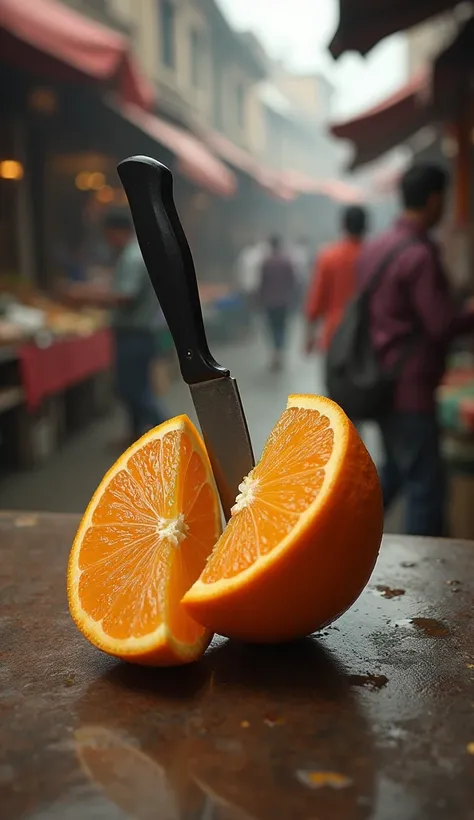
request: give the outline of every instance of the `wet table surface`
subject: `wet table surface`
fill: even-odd
[[[0,514],[0,679],[0,816],[7,819],[110,820],[315,820],[472,820],[474,811],[474,544],[386,537],[376,571],[366,591],[350,611],[329,628],[299,643],[280,647],[248,647],[216,639],[200,663],[172,670],[143,669],[119,663],[95,650],[77,632],[68,615],[65,592],[65,571],[68,551],[77,523],[75,516]]]

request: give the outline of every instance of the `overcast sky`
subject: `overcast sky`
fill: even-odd
[[[336,28],[338,16],[338,0],[218,0],[221,7],[235,27],[244,30],[253,30],[272,57],[282,59],[289,68],[298,71],[308,71],[321,68],[333,79],[338,89],[334,105],[336,118],[342,118],[356,113],[384,98],[406,80],[406,59],[404,37],[399,35],[389,38],[377,46],[365,59],[353,54],[345,55],[334,63],[327,50],[327,46]]]

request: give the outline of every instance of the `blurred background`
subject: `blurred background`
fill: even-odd
[[[242,297],[238,260],[244,249],[278,232],[288,248],[304,247],[308,269],[319,249],[339,236],[341,209],[350,204],[367,205],[372,233],[385,229],[397,214],[397,183],[402,171],[415,157],[445,164],[454,178],[448,212],[440,236],[453,284],[461,292],[474,287],[474,3],[445,0],[173,0],[0,0],[0,508],[81,512],[103,474],[118,455],[123,419],[114,391],[114,351],[107,310],[67,308],[60,296],[62,283],[109,283],[113,261],[101,229],[107,210],[127,204],[116,173],[117,162],[132,154],[150,154],[173,169],[177,206],[195,258],[207,331],[214,355],[238,377],[257,453],[291,392],[324,392],[321,358],[303,356],[300,310],[295,307],[286,366],[278,373],[268,371],[264,332]],[[456,351],[455,372],[462,371],[462,390],[440,390],[446,436],[446,456],[453,468],[452,500],[454,520],[465,522],[454,534],[469,534],[473,519],[465,520],[474,492],[474,369],[468,348]],[[164,325],[157,330],[159,349],[150,379],[170,415],[192,411],[187,390],[181,382],[169,333]],[[376,459],[379,446],[371,428],[364,433]],[[397,514],[388,528],[398,528]]]

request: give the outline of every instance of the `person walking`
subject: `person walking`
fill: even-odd
[[[302,235],[296,239],[291,248],[291,258],[294,266],[297,279],[298,289],[297,299],[299,309],[304,302],[308,289],[311,270],[311,260],[308,240],[306,236]]]
[[[105,217],[103,227],[105,238],[115,257],[111,287],[90,283],[80,283],[67,289],[66,296],[76,303],[93,304],[112,309],[112,326],[115,338],[117,390],[128,415],[129,429],[127,439],[134,441],[150,429],[166,420],[167,414],[156,398],[152,386],[152,364],[157,354],[157,342],[160,317],[160,308],[145,266],[129,214],[121,209],[111,209]]]
[[[269,250],[261,265],[260,280],[258,291],[258,302],[266,318],[272,349],[271,370],[277,371],[282,368],[284,350],[286,346],[288,321],[294,301],[297,289],[297,277],[293,263],[289,255],[283,250],[281,237],[277,235],[272,235],[269,241]]]
[[[265,244],[253,238],[246,246],[244,246],[237,257],[236,266],[236,274],[237,284],[244,307],[245,315],[245,321],[247,329],[251,328],[256,307],[256,293],[258,288],[261,265],[267,250]]]
[[[364,208],[357,206],[350,206],[342,212],[342,237],[337,241],[325,247],[316,258],[311,281],[306,300],[305,313],[307,323],[306,350],[308,354],[314,351],[317,342],[316,331],[316,323],[322,322],[322,332],[318,339],[319,346],[326,351],[349,303],[356,291],[356,266],[361,250],[363,241],[367,228],[367,214]]]
[[[419,163],[409,168],[401,178],[400,188],[403,212],[390,230],[365,244],[358,259],[358,282],[363,288],[383,265],[383,275],[371,296],[369,313],[370,337],[382,367],[388,372],[397,372],[392,408],[379,423],[385,459],[380,474],[386,511],[402,492],[406,498],[406,516],[405,529],[408,535],[441,536],[445,533],[445,481],[436,408],[436,390],[444,374],[446,354],[454,337],[474,332],[474,309],[471,303],[460,309],[456,306],[443,266],[439,249],[430,233],[442,218],[449,179],[447,173],[437,164]]]

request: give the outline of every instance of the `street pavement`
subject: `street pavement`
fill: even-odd
[[[123,419],[119,410],[95,423],[66,442],[59,452],[38,468],[5,477],[0,484],[0,509],[20,509],[24,510],[79,513],[83,511],[100,480],[120,453],[111,444],[123,431]],[[264,336],[260,329],[244,342],[216,346],[212,351],[219,363],[228,367],[238,382],[248,420],[256,456],[260,453],[268,435],[283,409],[290,393],[324,393],[323,364],[320,356],[306,357],[302,354],[302,329],[296,323],[292,328],[290,344],[284,369],[279,373],[271,373],[269,369],[269,354]],[[186,412],[195,422],[196,420],[188,388],[177,378],[166,398],[166,406],[171,416]],[[364,430],[364,438],[376,462],[380,454],[375,432],[370,429]],[[395,531],[399,528],[394,523],[390,531]]]

